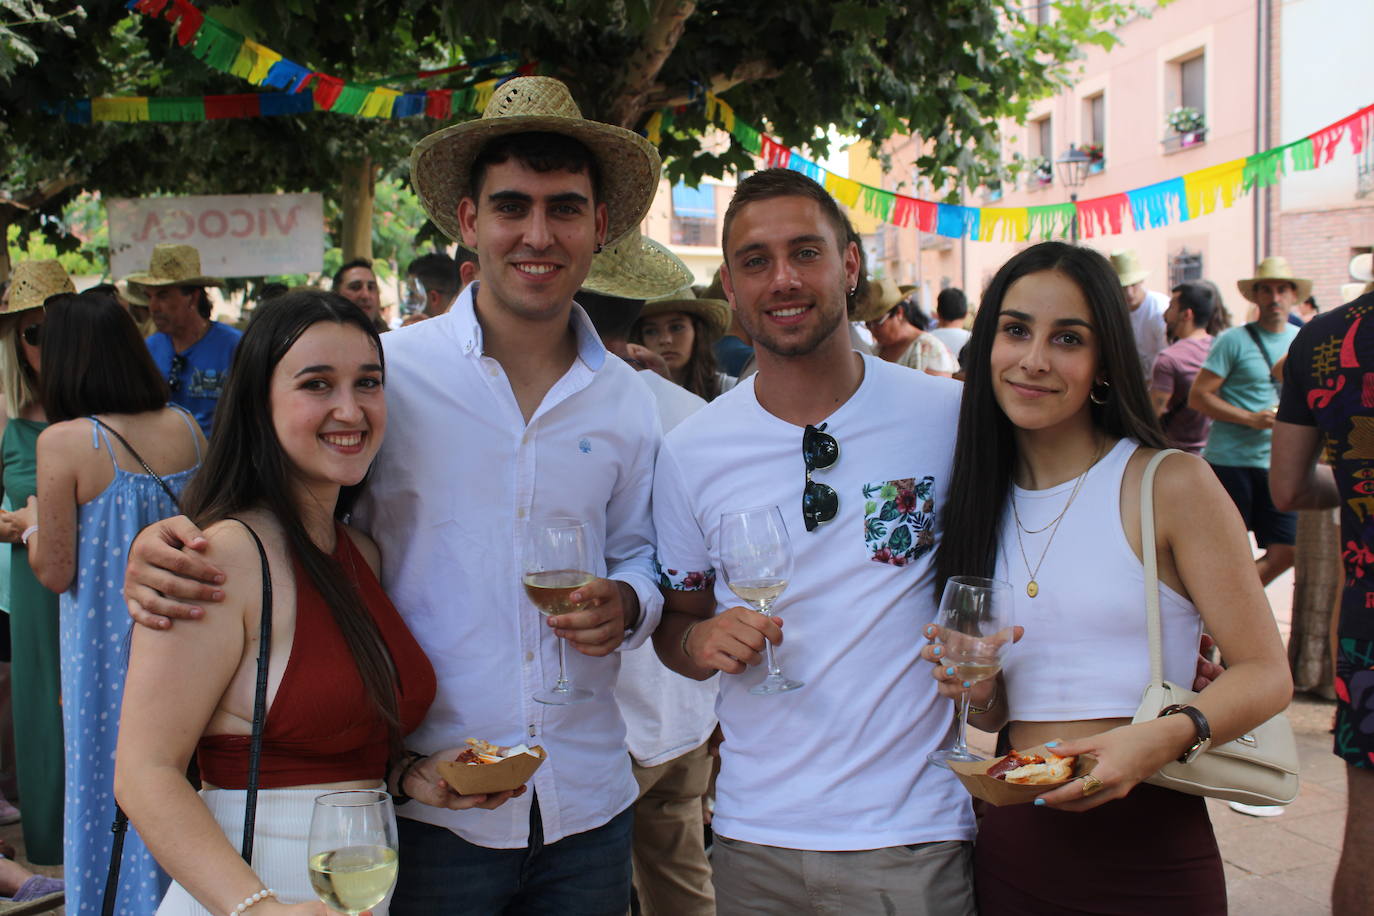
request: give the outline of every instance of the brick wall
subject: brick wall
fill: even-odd
[[[1374,202],[1367,206],[1329,211],[1304,211],[1283,213],[1279,222],[1279,245],[1274,252],[1286,257],[1297,275],[1311,278],[1314,282],[1313,293],[1320,307],[1325,310],[1340,304],[1339,290],[1342,284],[1351,282],[1348,270],[1350,260],[1354,254],[1374,246]]]

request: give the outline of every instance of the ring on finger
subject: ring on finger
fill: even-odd
[[[1090,772],[1081,778],[1083,797],[1089,796],[1099,791],[1104,787],[1104,783]]]

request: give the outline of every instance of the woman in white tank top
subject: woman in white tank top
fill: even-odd
[[[937,558],[937,588],[951,575],[994,575],[1012,582],[1023,644],[1009,651],[1002,676],[973,688],[974,725],[995,731],[1008,723],[1015,748],[1058,739],[1061,754],[1093,754],[1099,762],[1091,780],[1077,780],[1042,795],[1035,804],[989,809],[979,828],[974,869],[981,911],[989,913],[1226,913],[1221,862],[1202,799],[1142,784],[1143,780],[1196,745],[1199,729],[1190,713],[1129,724],[1149,676],[1139,526],[1139,488],[1145,463],[1165,443],[1148,400],[1118,279],[1107,260],[1089,249],[1052,242],[1034,246],[1006,262],[987,290],[972,333],[952,481]],[[1166,677],[1191,684],[1200,630],[1213,635],[1229,665],[1194,703],[1218,744],[1232,739],[1284,709],[1292,693],[1285,653],[1253,564],[1243,523],[1209,466],[1191,455],[1166,457],[1155,479],[1156,544],[1160,575]],[[924,651],[944,694],[956,698],[962,689],[931,644]]]

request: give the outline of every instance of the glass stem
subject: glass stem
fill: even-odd
[[[771,641],[765,640],[766,662],[768,670],[768,676],[771,678],[781,678],[782,672],[780,665],[778,665],[775,659],[774,645]],[[759,612],[765,616],[770,616],[771,601],[761,601],[759,607]]]
[[[957,742],[954,750],[959,754],[968,755],[967,738],[967,727],[971,696],[971,690],[964,690],[961,697]]]
[[[565,665],[566,639],[559,637],[558,642],[559,666],[559,676],[556,684],[553,690],[562,693],[569,693],[570,685],[565,673]]]

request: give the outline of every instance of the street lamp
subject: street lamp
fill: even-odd
[[[1068,151],[1054,161],[1062,184],[1070,190],[1070,201],[1075,205],[1071,225],[1072,242],[1076,245],[1078,241],[1077,191],[1085,182],[1092,159],[1090,155],[1071,144]]]

